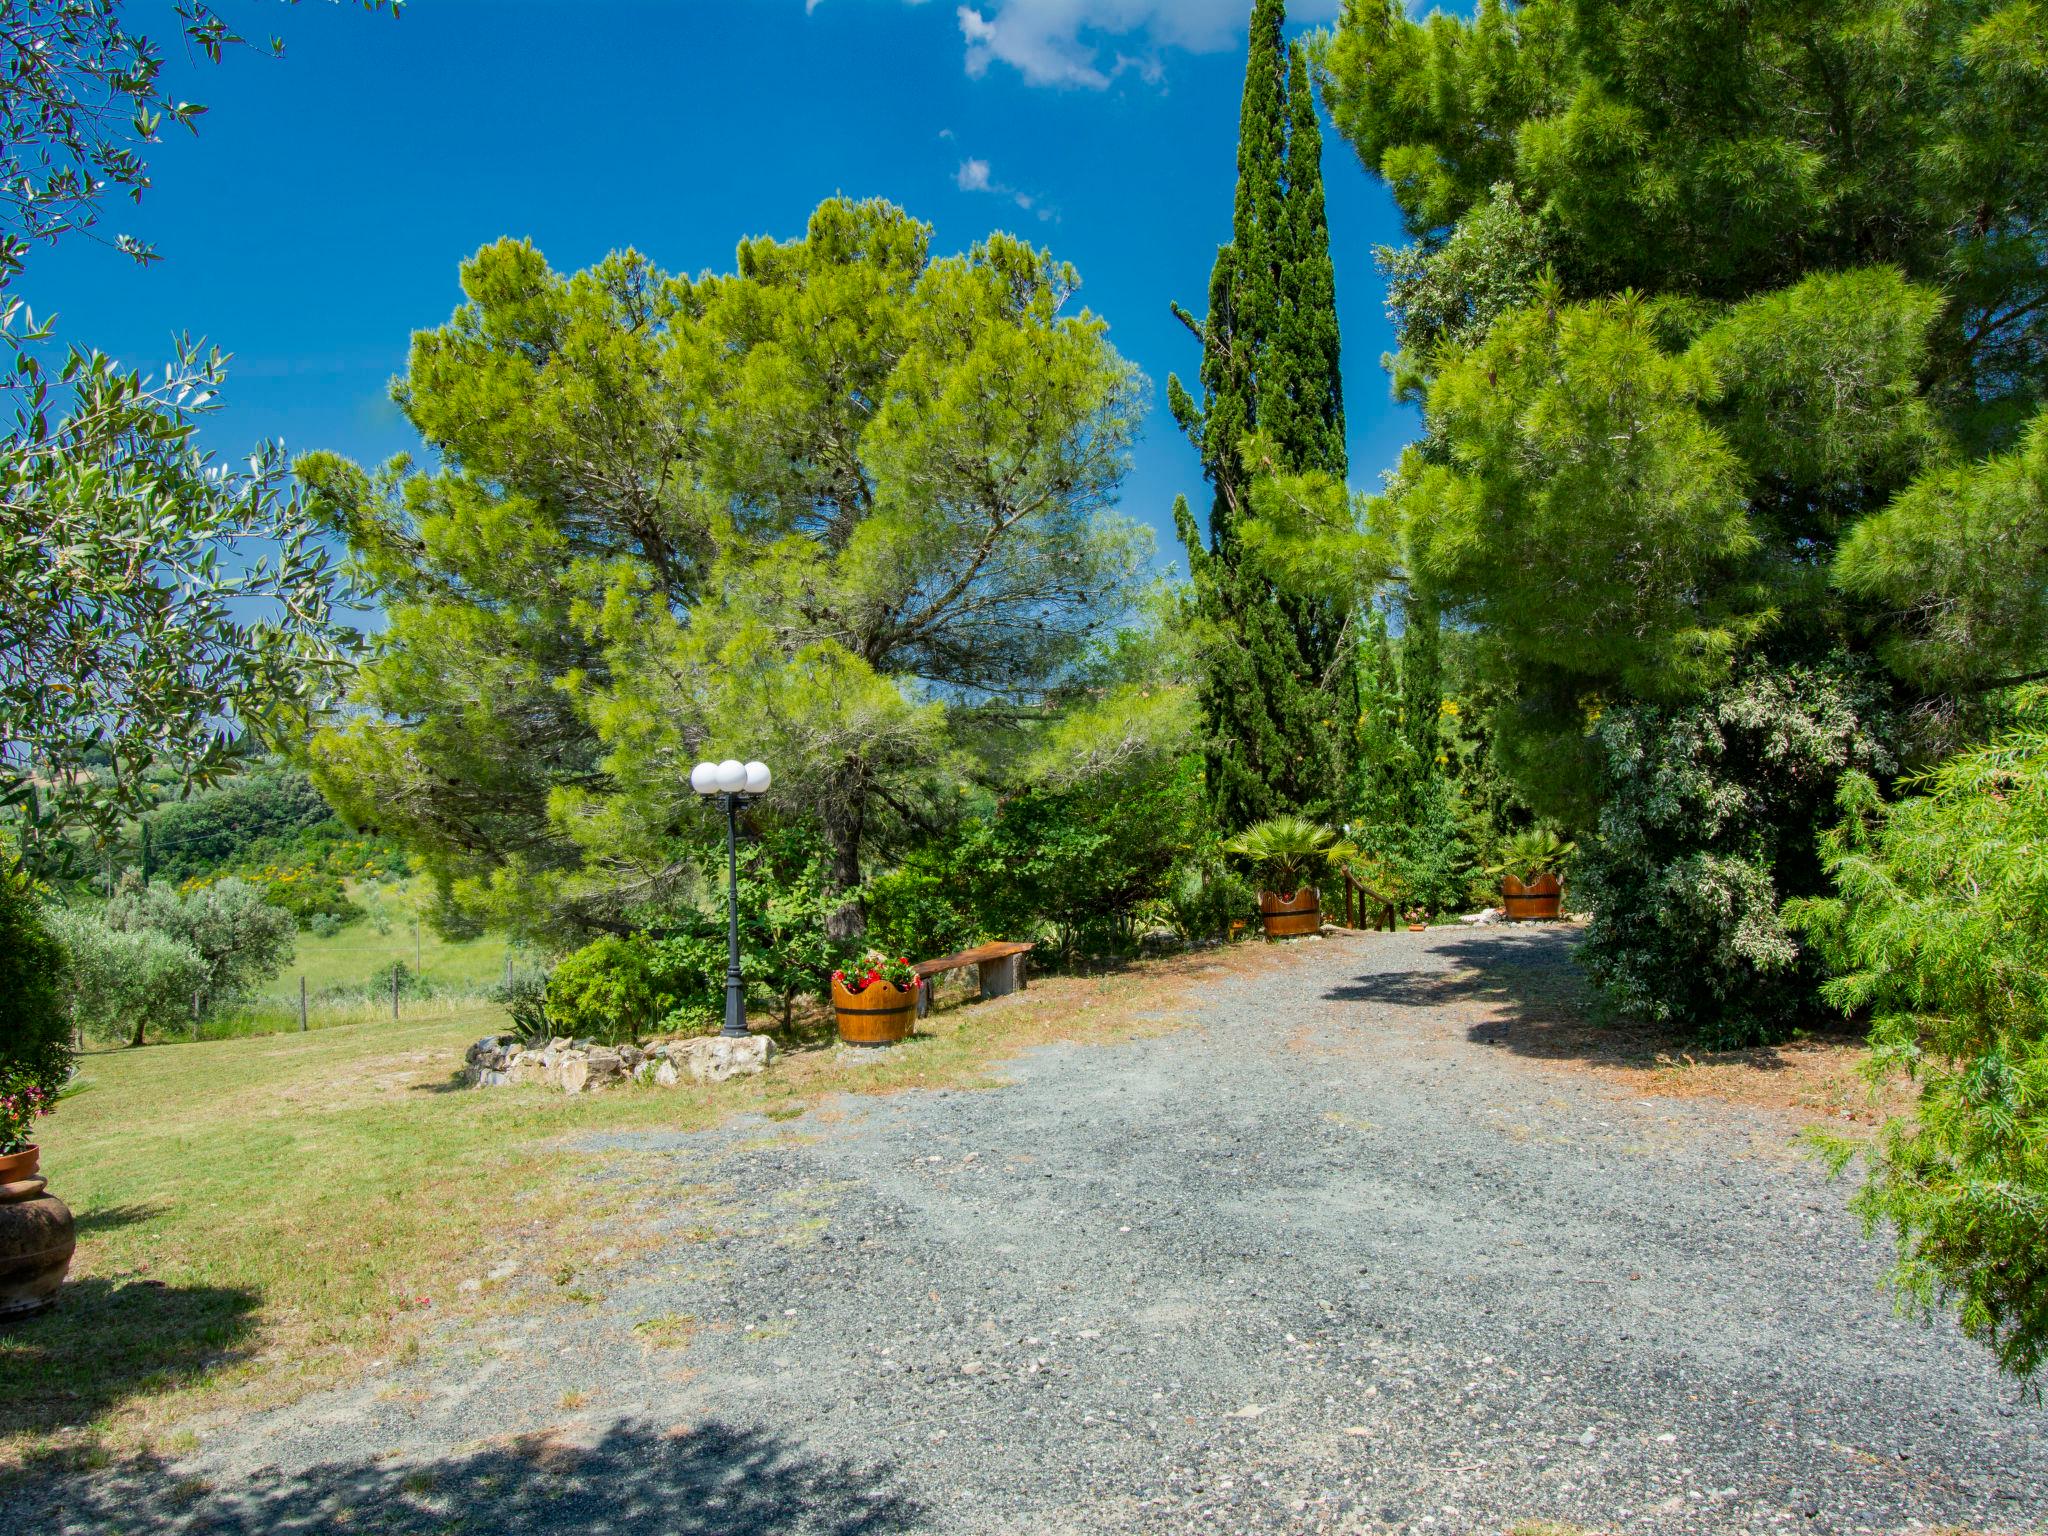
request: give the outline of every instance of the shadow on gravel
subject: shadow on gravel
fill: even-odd
[[[871,1536],[915,1530],[923,1521],[924,1507],[898,1490],[891,1469],[817,1460],[772,1434],[712,1422],[671,1434],[632,1424],[620,1425],[593,1446],[573,1445],[548,1435],[509,1437],[436,1462],[386,1465],[371,1459],[319,1466],[292,1477],[265,1468],[245,1481],[215,1486],[201,1479],[179,1480],[159,1461],[141,1460],[34,1500],[27,1529],[202,1533],[212,1536],[251,1536],[284,1530],[302,1533],[443,1533],[457,1530],[507,1536],[602,1530],[610,1536]]]
[[[83,1425],[136,1392],[162,1393],[171,1385],[244,1359],[259,1299],[253,1290],[234,1287],[168,1285],[154,1280],[87,1277],[68,1281],[56,1308],[0,1327],[0,1432],[44,1432]],[[115,1208],[78,1221],[80,1236],[137,1218],[127,1208]]]
[[[1368,973],[1325,994],[1332,1000],[1460,1011],[1466,1038],[1474,1044],[1503,1047],[1530,1058],[1648,1071],[1666,1068],[1677,1062],[1737,1064],[1769,1073],[1790,1067],[1786,1048],[1762,1047],[1733,1051],[1706,1051],[1682,1030],[1601,1016],[1595,994],[1571,955],[1581,930],[1530,926],[1503,930],[1478,928],[1449,935],[1432,948],[1453,962],[1451,969]],[[1856,1043],[1861,1034],[1851,1025],[1825,1021],[1826,1027],[1804,1033],[1804,1041]]]

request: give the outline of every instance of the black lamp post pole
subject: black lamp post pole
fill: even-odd
[[[746,1038],[749,1033],[745,1019],[743,985],[740,957],[737,896],[736,841],[736,813],[745,796],[729,793],[723,796],[728,820],[729,928],[729,962],[726,990],[725,1016],[722,1035],[728,1038]]]

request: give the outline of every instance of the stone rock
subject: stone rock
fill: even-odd
[[[494,1035],[482,1038],[468,1048],[465,1058],[469,1064],[475,1065],[494,1057],[501,1057],[508,1049],[516,1044],[516,1037],[508,1035]]]
[[[466,1049],[463,1078],[477,1087],[542,1084],[573,1095],[628,1081],[672,1089],[685,1079],[713,1084],[764,1072],[774,1059],[774,1045],[765,1035],[732,1040],[716,1036],[658,1043],[644,1048],[636,1045],[610,1047],[556,1037],[539,1049],[521,1048],[515,1036],[503,1035],[481,1039]]]
[[[756,1075],[765,1071],[772,1059],[774,1046],[767,1036],[755,1035],[740,1039],[713,1037],[689,1042],[690,1056],[688,1072],[698,1081],[720,1083],[740,1075]]]

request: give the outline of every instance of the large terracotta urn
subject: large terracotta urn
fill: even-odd
[[[1266,937],[1273,939],[1300,936],[1319,933],[1321,928],[1318,894],[1314,888],[1304,887],[1298,891],[1287,893],[1261,892],[1260,911]]]
[[[31,1147],[17,1153],[0,1155],[0,1323],[43,1310],[54,1303],[76,1248],[73,1214],[62,1201],[46,1193],[46,1182],[39,1172],[39,1148]]]

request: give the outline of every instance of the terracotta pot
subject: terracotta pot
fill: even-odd
[[[1411,923],[1407,924],[1408,931],[1416,933],[1420,933],[1428,931],[1429,924],[1425,923]]]
[[[1504,876],[1502,883],[1504,914],[1510,920],[1555,920],[1559,918],[1561,906],[1561,882],[1555,874],[1545,872],[1525,883],[1513,875]]]
[[[45,1182],[38,1172],[39,1151],[34,1147],[0,1158],[0,1321],[25,1316],[53,1305],[75,1250],[75,1229],[72,1214],[62,1201],[43,1193]]]
[[[839,1037],[845,1043],[866,1046],[894,1045],[908,1038],[913,1031],[917,998],[917,989],[900,989],[884,981],[875,982],[856,993],[835,977],[832,984],[832,997],[837,1017]]]
[[[1318,895],[1314,888],[1305,887],[1300,890],[1285,895],[1262,891],[1260,898],[1260,911],[1266,937],[1274,939],[1319,933],[1321,926]]]

